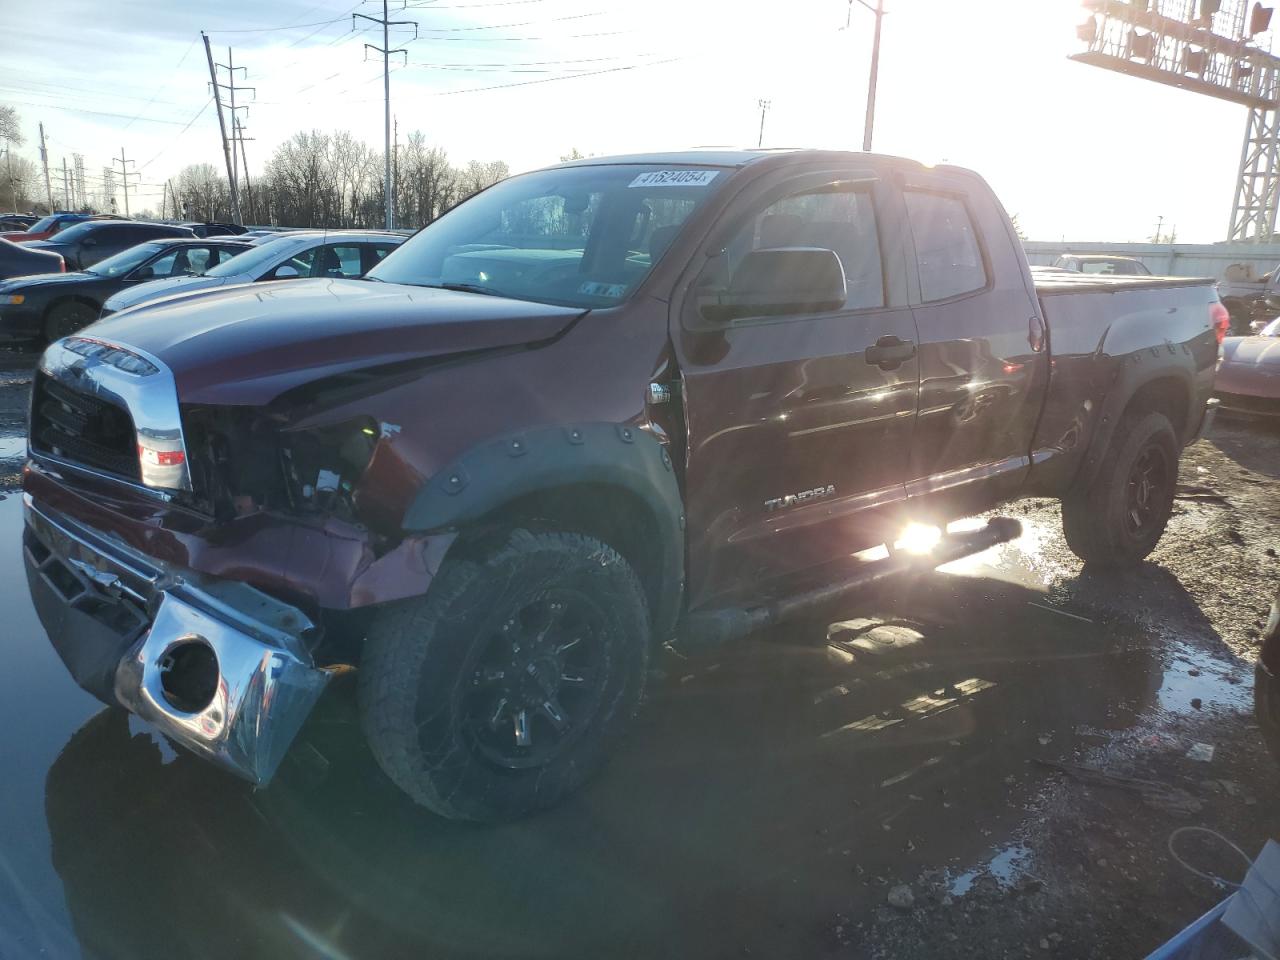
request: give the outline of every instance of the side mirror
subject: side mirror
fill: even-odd
[[[847,293],[845,273],[838,255],[830,249],[810,247],[760,248],[747,254],[734,272],[728,291],[715,302],[702,305],[702,314],[709,320],[726,321],[755,316],[782,316],[838,310],[845,304]]]
[[[273,275],[273,279],[291,279],[300,277],[301,275],[295,267],[289,264],[283,264],[274,271]]]

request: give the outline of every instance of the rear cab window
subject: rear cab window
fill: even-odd
[[[989,276],[974,224],[964,199],[958,195],[909,188],[903,192],[912,237],[914,242],[922,303],[946,300],[985,289],[989,284]]]

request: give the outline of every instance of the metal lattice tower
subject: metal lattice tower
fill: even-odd
[[[1270,240],[1275,234],[1280,197],[1280,112],[1275,109],[1252,108],[1249,114],[1230,226],[1228,240]]]
[[[1280,60],[1257,41],[1270,39],[1270,33],[1252,34],[1252,7],[1248,0],[1085,0],[1091,18],[1079,27],[1079,37],[1089,48],[1071,59],[1246,106],[1250,110],[1230,221],[1228,240],[1270,241],[1275,233],[1280,205]]]

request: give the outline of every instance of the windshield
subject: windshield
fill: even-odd
[[[104,277],[116,277],[121,276],[131,271],[165,249],[164,244],[152,243],[143,243],[128,249],[114,256],[107,258],[88,268],[88,272]]]
[[[210,277],[229,277],[255,274],[271,266],[284,256],[299,247],[298,239],[294,237],[282,237],[252,248],[228,261],[219,264],[204,274]]]
[[[57,242],[75,242],[92,232],[96,229],[101,221],[86,220],[65,228],[56,234]]]
[[[368,273],[371,279],[423,286],[458,286],[507,297],[580,307],[599,307],[617,304],[631,294],[672,242],[681,224],[727,180],[727,171],[703,167],[666,168],[658,165],[603,165],[552,169],[510,179],[483,192],[420,232]]]
[[[27,228],[27,232],[45,232],[51,229],[57,223],[60,218],[54,215],[50,215],[39,220]]]

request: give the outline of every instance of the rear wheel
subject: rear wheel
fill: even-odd
[[[426,597],[386,611],[369,631],[361,673],[360,695],[364,726],[373,752],[387,775],[417,802],[448,818],[488,821],[516,818],[553,804],[580,785],[602,763],[639,704],[650,648],[648,613],[641,585],[628,563],[607,545],[582,535],[519,531],[502,546],[479,560],[455,562],[442,571]]]
[[[1065,538],[1072,551],[1084,561],[1104,566],[1136,565],[1148,556],[1160,540],[1171,513],[1178,471],[1178,446],[1173,427],[1166,416],[1157,412],[1126,414],[1118,426],[1096,477],[1087,489],[1064,498],[1062,511]]]
[[[97,314],[89,305],[79,301],[64,301],[53,306],[47,316],[45,323],[45,335],[47,342],[51,343],[78,331],[97,320]]]

